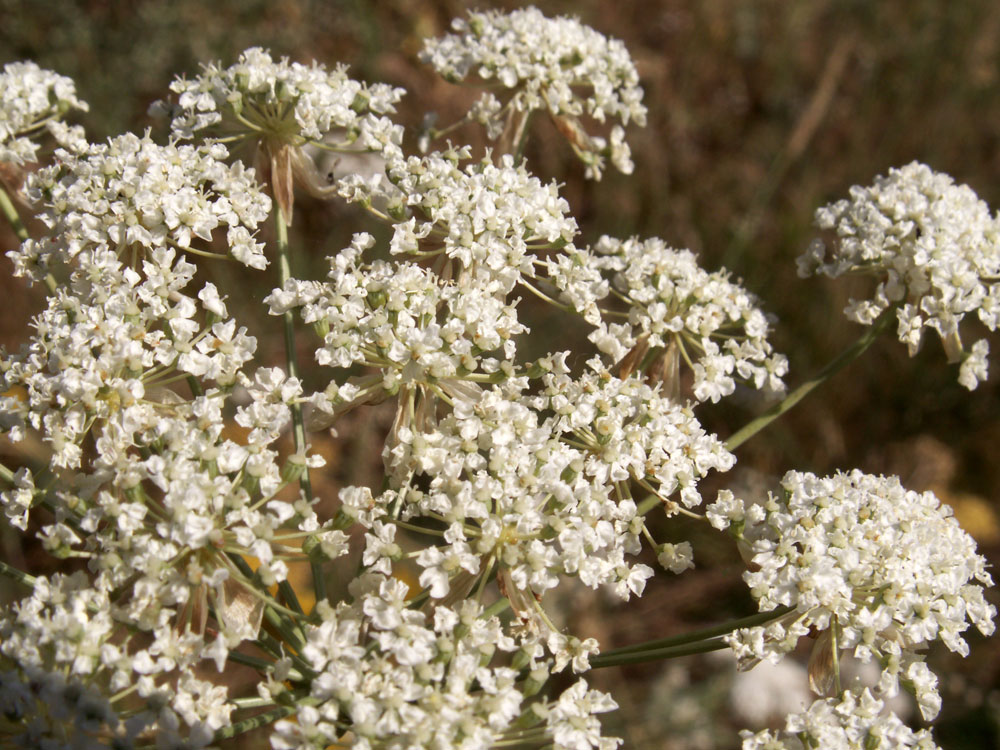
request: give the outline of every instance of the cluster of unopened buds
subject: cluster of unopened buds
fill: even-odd
[[[884,707],[902,688],[912,692],[927,720],[941,708],[936,678],[919,652],[933,640],[964,656],[969,625],[991,634],[995,612],[982,593],[992,583],[973,541],[935,496],[906,491],[896,479],[853,472],[822,478],[791,470],[777,494],[741,500],[726,489],[706,505],[699,483],[734,466],[734,450],[806,392],[785,393],[789,361],[769,343],[774,320],[730,272],[703,270],[694,254],[658,239],[604,237],[587,247],[557,186],[534,177],[523,157],[531,113],[545,111],[596,180],[608,161],[627,174],[632,168],[624,127],[646,121],[638,74],[624,46],[569,18],[550,19],[530,8],[509,13],[471,13],[421,55],[446,79],[492,87],[454,127],[424,130],[418,155],[404,151],[403,127],[392,119],[402,90],[352,81],[346,68],[277,60],[259,48],[170,85],[174,97],[153,107],[170,121],[162,136],[126,134],[95,144],[65,119],[85,107],[70,80],[25,63],[8,64],[0,77],[0,162],[25,174],[0,194],[20,246],[8,253],[17,275],[49,293],[24,346],[0,360],[0,428],[10,443],[40,445],[17,466],[0,466],[5,523],[36,537],[51,555],[81,561],[70,573],[41,577],[0,562],[0,571],[31,590],[0,616],[0,745],[53,748],[206,747],[267,724],[274,750],[509,747],[606,750],[622,744],[601,726],[614,698],[587,683],[590,669],[664,655],[662,643],[604,652],[596,640],[557,626],[548,592],[565,587],[601,589],[624,601],[641,595],[655,572],[642,558],[677,576],[695,565],[692,544],[655,537],[678,515],[730,531],[747,560],[746,584],[761,607],[754,624],[704,638],[734,651],[742,667],[786,658],[802,638],[815,637],[811,670],[817,700],[779,732],[744,733],[744,748],[934,748],[929,730],[913,731]],[[958,327],[967,312],[994,330],[1000,305],[1000,223],[970,190],[914,163],[818,212],[817,224],[837,240],[812,246],[799,263],[803,273],[865,272],[879,278],[872,299],[852,302],[847,315],[872,327],[850,354],[859,355],[893,318],[912,354],[927,327],[936,330],[970,390],[987,377],[985,340],[964,349]],[[340,489],[334,513],[320,514],[310,478],[325,465],[307,442],[307,430],[337,429],[345,415],[389,401],[396,410],[382,447],[383,482]],[[297,189],[358,205],[389,228],[385,248],[364,231],[330,259],[326,278],[293,278],[288,237]],[[261,321],[235,319],[223,290],[197,273],[200,266],[229,260],[274,277],[265,312],[283,319],[288,359],[278,367],[257,352]],[[542,299],[594,348],[523,357],[530,328],[522,300]],[[701,426],[698,410],[735,394],[777,406],[724,440]],[[840,683],[839,656],[846,652],[880,666],[879,681],[864,689]],[[496,143],[484,154],[435,140],[477,122]],[[318,153],[369,155],[373,169],[323,174]],[[305,388],[293,338],[311,334],[320,390]],[[257,677],[254,695],[230,694],[229,665],[248,667]],[[311,565],[313,607],[288,578],[294,561]],[[18,217],[18,203],[44,230],[31,237]]]

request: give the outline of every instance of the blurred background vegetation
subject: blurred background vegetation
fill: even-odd
[[[861,333],[840,312],[852,291],[850,284],[796,279],[794,260],[813,236],[812,211],[893,167],[918,159],[970,186],[993,207],[1000,206],[1000,10],[994,0],[809,0],[666,0],[630,3],[579,0],[537,3],[547,15],[568,14],[626,43],[639,69],[650,113],[648,127],[628,132],[637,167],[631,178],[612,173],[593,184],[544,118],[538,118],[527,154],[529,167],[545,180],[558,179],[588,243],[602,234],[656,236],[699,253],[708,270],[724,266],[746,281],[778,319],[774,342],[790,356],[793,387],[819,368]],[[83,119],[92,141],[150,126],[162,138],[164,129],[145,114],[176,74],[195,75],[200,61],[232,62],[245,47],[262,46],[301,62],[348,63],[357,78],[394,83],[409,90],[397,121],[416,127],[426,109],[438,111],[444,124],[459,116],[472,94],[441,82],[416,60],[423,38],[440,34],[471,5],[453,0],[133,0],[0,0],[0,64],[25,58],[73,78],[91,110]],[[790,468],[822,473],[859,467],[873,473],[899,474],[909,489],[933,489],[948,502],[991,560],[1000,559],[1000,473],[999,342],[993,338],[993,378],[971,395],[961,388],[936,339],[911,361],[901,345],[886,338],[809,400],[738,451],[738,470],[720,481],[763,489]],[[619,609],[585,591],[564,601],[567,618],[609,647],[668,635],[749,612],[752,605],[738,577],[743,566],[724,538],[673,525],[659,534],[665,539],[693,538],[699,568],[678,578],[658,576],[641,600]],[[610,721],[629,748],[711,749],[737,746],[729,695],[731,669],[718,678],[712,659],[598,672],[595,683],[614,692],[623,708]],[[942,678],[944,709],[934,734],[946,749],[1000,747],[1000,641],[973,637],[973,659],[952,659],[938,647],[929,658]],[[351,232],[374,227],[351,208],[300,198],[293,227],[300,275],[321,276],[324,256],[347,244]],[[380,465],[377,446],[390,415],[374,414],[341,431],[353,440],[324,446],[332,462],[324,484],[331,496],[343,482],[376,482]],[[0,321],[0,338],[9,348],[25,338],[23,310],[38,309],[38,296],[10,278],[7,264],[0,281],[8,305]],[[761,407],[749,399],[743,404],[703,408],[702,421],[725,437]],[[534,329],[551,329],[552,349],[567,346],[563,322],[535,312]],[[261,332],[274,342],[261,356],[281,358],[277,321],[263,321]],[[32,554],[7,533],[5,559]],[[248,279],[247,309],[270,285]],[[512,9],[519,4],[485,0],[470,7]],[[2,227],[0,247],[11,248],[15,239]]]

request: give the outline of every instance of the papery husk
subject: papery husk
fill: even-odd
[[[675,404],[680,404],[681,385],[680,380],[680,350],[676,340],[672,338],[666,349],[650,366],[647,377],[651,385],[662,384],[661,393]]]
[[[640,337],[636,343],[615,366],[618,372],[618,377],[625,381],[636,369],[639,366],[649,350],[648,334]]]
[[[823,631],[816,639],[811,650],[808,666],[808,672],[809,684],[812,691],[821,697],[827,698],[836,696],[835,685],[837,676],[834,655],[835,644],[833,638],[833,627]]]
[[[253,640],[258,637],[262,623],[264,604],[262,600],[247,590],[244,584],[231,579],[227,579],[217,588],[215,600],[216,614],[221,630],[229,643],[238,643],[244,640]]]
[[[589,134],[584,130],[580,122],[576,117],[568,115],[551,115],[551,118],[557,130],[571,145],[584,152],[595,152],[593,140]]]
[[[293,180],[293,151],[293,147],[284,143],[265,142],[261,144],[257,161],[262,180],[270,186],[273,199],[277,205],[286,226],[291,226],[293,219],[294,203]]]
[[[942,337],[942,343],[949,364],[955,364],[962,361],[964,352],[962,342],[958,331],[956,330],[947,335]]]

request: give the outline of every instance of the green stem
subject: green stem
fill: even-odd
[[[273,710],[259,714],[218,730],[213,738],[217,741],[230,738],[270,724],[294,713],[301,707],[305,705],[315,705],[319,702],[316,698],[303,697],[295,700],[293,705],[279,707]]]
[[[273,705],[274,701],[268,698],[264,698],[256,696],[249,696],[247,697],[231,699],[231,703],[235,705],[238,710],[242,709],[259,708]]]
[[[204,395],[204,392],[199,382],[195,376],[191,375],[187,375],[185,379],[190,389],[193,396],[197,398]]]
[[[17,237],[23,242],[31,238],[6,190],[0,184],[0,210],[14,231]]]
[[[280,211],[276,211],[276,226],[278,257],[279,285],[283,288],[291,278],[290,255],[288,243],[287,226]],[[294,319],[292,311],[287,311],[283,316],[285,343],[286,363],[289,377],[299,378],[299,371],[295,343]],[[305,452],[305,433],[301,405],[294,402],[291,406],[293,418],[293,429],[296,452]],[[301,479],[301,483],[309,498],[313,496],[307,467]]]
[[[509,601],[505,598],[501,598],[496,602],[482,612],[480,616],[481,619],[487,619],[503,612],[509,608]]]
[[[292,610],[300,614],[304,614],[304,610],[301,605],[295,592],[294,588],[286,579],[278,583],[278,590],[285,604]]]
[[[789,394],[779,403],[732,435],[725,443],[727,450],[733,451],[780,416],[791,409],[812,391],[866,351],[874,341],[889,325],[895,316],[895,307],[890,307],[872,324],[856,342],[847,348],[814,377],[801,385]]]
[[[708,641],[658,649],[622,654],[601,654],[590,659],[591,669],[596,669],[638,663],[644,663],[657,660],[686,656],[729,648],[728,644],[720,639],[713,639]]]
[[[290,256],[288,241],[288,228],[281,211],[275,210],[276,238],[278,254],[279,287],[284,288],[291,277]],[[294,312],[288,309],[283,316],[286,362],[289,377],[299,378],[299,371],[295,343]],[[296,452],[305,455],[306,445],[304,423],[301,404],[294,401],[290,406],[292,414],[294,440]],[[326,600],[327,595],[320,554],[310,555],[310,564],[316,601]],[[300,484],[308,502],[312,502],[313,494],[308,467],[305,467],[300,479]],[[294,605],[289,601],[290,606],[298,606],[296,599]]]
[[[611,650],[603,653],[591,660],[593,666],[595,659],[608,659],[620,656],[640,653],[648,654],[683,645],[711,639],[734,631],[738,629],[756,626],[779,618],[792,611],[792,607],[780,607],[774,610],[748,616],[700,630]]]
[[[30,575],[6,563],[0,561],[0,575],[21,583],[27,587],[34,588],[36,577]]]
[[[269,661],[248,655],[234,650],[230,650],[227,657],[229,661],[251,667],[262,673],[273,669],[274,663]]]
[[[523,159],[523,155],[527,140],[527,126],[528,122],[534,110],[528,110],[522,114],[512,141],[514,148],[514,161],[515,165],[519,165]]]

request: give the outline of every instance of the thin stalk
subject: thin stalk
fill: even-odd
[[[261,708],[264,707],[274,705],[274,701],[268,698],[264,698],[256,696],[249,696],[247,697],[231,699],[231,703],[235,705],[237,709]]]
[[[296,700],[294,704],[289,706],[281,706],[273,710],[259,714],[218,730],[214,737],[215,741],[226,739],[245,733],[260,727],[268,725],[294,713],[305,705],[314,705],[320,701],[315,698],[304,697]]]
[[[27,587],[34,588],[37,578],[10,565],[4,562],[0,561],[0,575],[21,583]]]
[[[533,110],[528,110],[522,114],[517,126],[512,142],[514,149],[514,161],[515,165],[519,165],[523,159],[523,155],[527,139],[527,124],[531,117]]]
[[[288,244],[287,226],[280,211],[276,211],[276,228],[278,256],[279,284],[283,289],[291,277],[290,254]],[[299,371],[295,343],[294,318],[292,311],[287,311],[283,316],[287,370],[290,377],[299,378]],[[294,402],[291,406],[293,421],[293,430],[296,452],[305,452],[305,433],[301,405]],[[301,477],[301,484],[310,500],[312,497],[311,484],[309,478],[308,467]]]
[[[23,242],[29,239],[30,236],[6,190],[0,184],[0,210],[8,222],[18,238]]]
[[[597,658],[608,658],[627,654],[655,652],[664,649],[700,641],[704,641],[724,635],[739,629],[759,625],[779,618],[791,612],[793,608],[789,607],[780,607],[772,611],[759,613],[702,629],[670,637],[619,648],[602,653]],[[591,659],[592,665],[595,659]]]
[[[657,660],[686,656],[729,648],[728,644],[720,639],[712,640],[672,647],[622,654],[601,654],[590,659],[591,669],[596,669],[638,663],[645,663]]]
[[[261,672],[268,672],[274,668],[274,663],[266,660],[257,658],[240,652],[231,650],[228,654],[228,660],[240,664],[251,667]]]
[[[488,561],[483,571],[480,576],[480,581],[474,597],[477,603],[481,601],[482,594],[487,583],[495,561],[495,556],[491,556]]]
[[[866,351],[880,334],[887,329],[895,314],[895,307],[890,307],[862,334],[856,342],[847,348],[814,377],[808,380],[786,396],[782,401],[747,424],[728,439],[725,445],[728,450],[733,451],[780,416],[791,409],[808,394]]]
[[[658,506],[663,505],[663,501],[657,493],[646,497],[646,498],[637,505],[637,515],[645,515]]]
[[[275,210],[276,238],[278,254],[279,287],[284,288],[291,276],[287,226],[281,210]],[[295,343],[294,312],[288,309],[283,316],[286,362],[289,377],[299,378],[299,371]],[[294,401],[290,406],[292,414],[294,440],[296,452],[305,455],[306,445],[304,423],[301,404]],[[321,555],[315,554],[310,556],[310,564],[316,601],[326,600],[327,595]],[[308,466],[305,466],[299,481],[308,502],[314,500]]]
[[[501,598],[483,611],[479,617],[483,619],[487,619],[503,612],[510,607],[508,598]]]
[[[286,580],[284,580],[278,583],[278,591],[287,606],[292,610],[300,614],[305,614],[304,610],[300,603],[293,586]],[[295,559],[302,559],[301,554]]]

